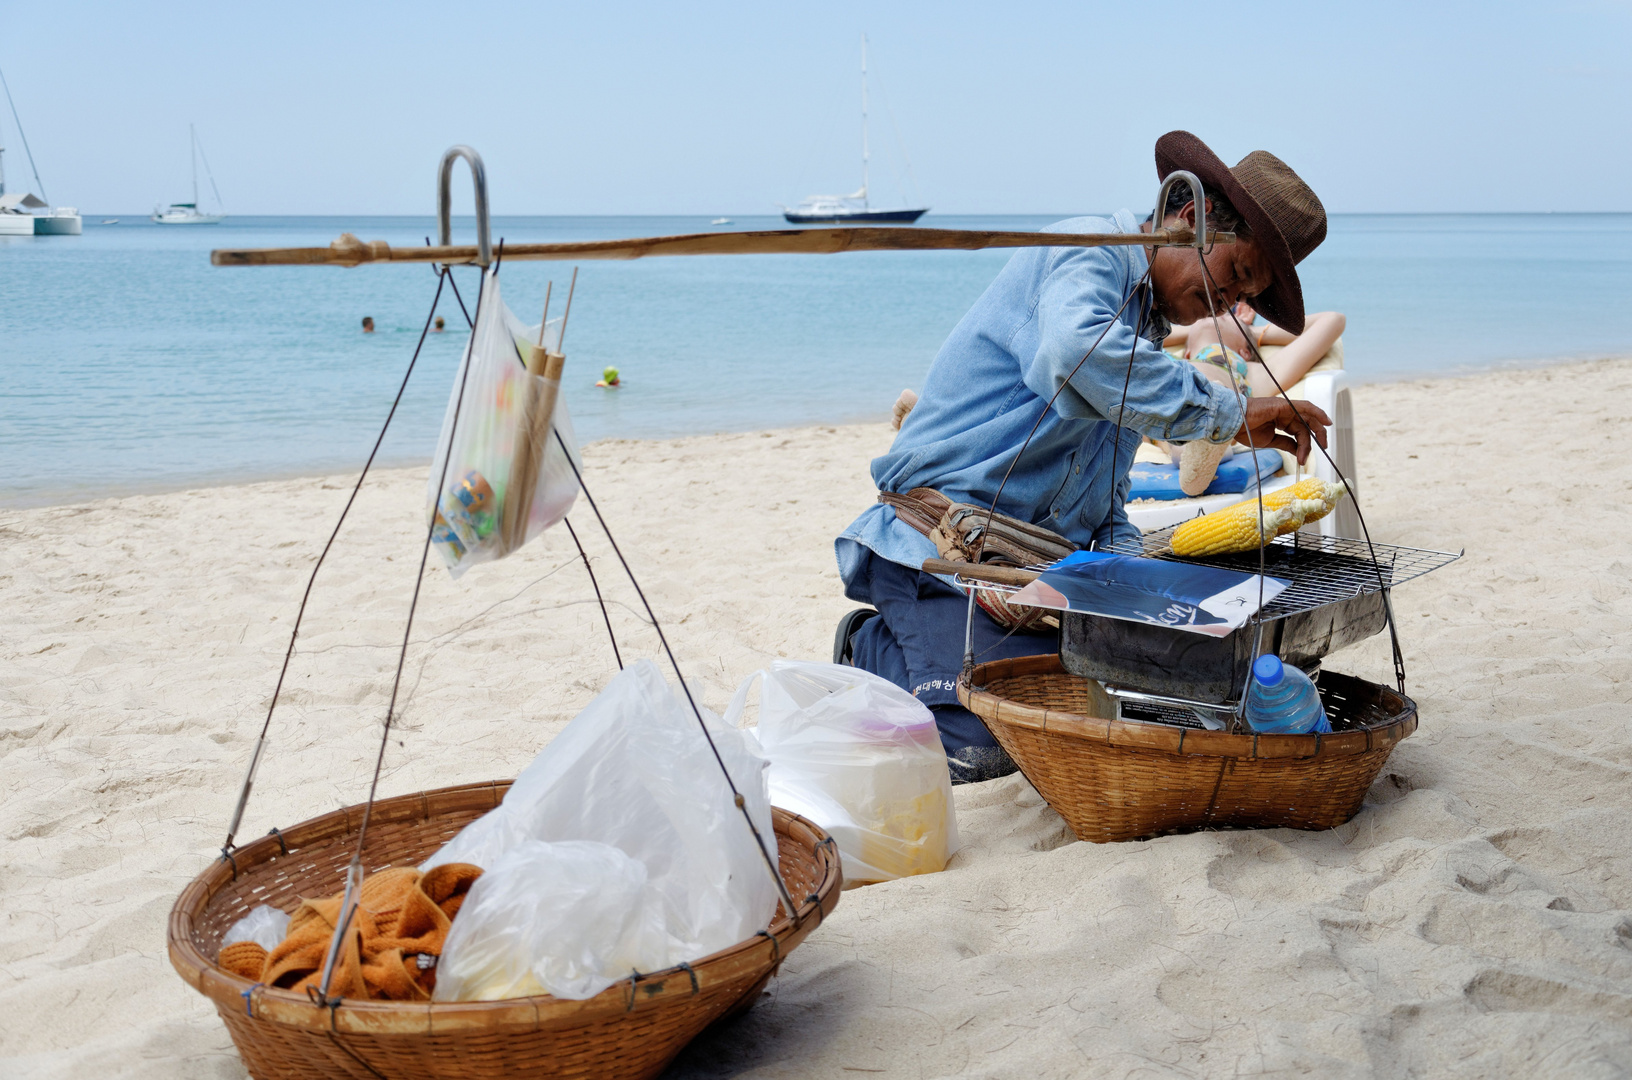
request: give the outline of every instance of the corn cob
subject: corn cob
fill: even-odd
[[[1275,537],[1293,532],[1331,512],[1346,491],[1345,484],[1312,477],[1264,496],[1262,520],[1259,516],[1259,501],[1255,498],[1185,522],[1175,529],[1169,541],[1175,555],[1190,557],[1249,551],[1262,546]]]

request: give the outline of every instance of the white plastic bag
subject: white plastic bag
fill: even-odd
[[[468,862],[488,870],[526,841],[592,841],[613,846],[646,867],[648,886],[660,900],[666,944],[665,955],[650,958],[651,970],[700,957],[743,940],[768,926],[778,899],[777,886],[688,704],[670,690],[656,665],[644,659],[625,668],[522,772],[499,807],[473,822],[421,866],[422,870],[447,862]],[[748,737],[704,710],[711,734],[757,828],[775,859],[775,841],[765,780],[765,764]],[[485,935],[470,912],[462,909],[454,924],[472,923],[460,932],[475,941]],[[442,963],[461,963],[445,953]]]
[[[507,500],[520,499],[516,506],[529,506],[521,543],[528,542],[567,515],[575,499],[579,486],[567,456],[553,434],[547,435],[530,500],[512,489],[511,481],[524,455],[537,446],[529,422],[530,402],[538,401],[545,387],[559,382],[528,374],[524,358],[538,341],[538,327],[526,327],[503,302],[497,276],[490,272],[485,281],[473,331],[455,376],[427,486],[427,522],[433,526],[433,544],[456,579],[471,566],[508,555],[502,528]],[[571,451],[573,463],[581,463],[565,403],[557,393],[552,422]],[[552,320],[544,338],[546,349],[558,349],[560,323]]]
[[[528,839],[496,861],[475,883],[451,926],[438,967],[434,1001],[477,1001],[546,994],[574,1000],[591,997],[636,970],[646,972],[669,966],[661,896],[649,884],[645,866],[620,850],[607,844],[584,841],[549,843]]]
[[[776,659],[768,671],[755,672],[739,687],[726,714],[727,723],[738,724],[754,680],[762,677],[758,740],[770,763],[769,788],[772,803],[810,819],[832,834],[841,853],[845,887],[940,871],[959,845],[948,767],[933,715],[922,703],[889,681],[855,667]]]
[[[232,925],[222,937],[221,947],[241,942],[253,942],[270,952],[283,942],[287,935],[290,916],[279,909],[266,905],[259,905]]]

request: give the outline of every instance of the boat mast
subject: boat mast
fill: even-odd
[[[861,43],[862,118],[863,150],[863,184],[861,190],[864,212],[868,207],[868,172],[869,158],[867,113],[868,109],[866,69],[866,37],[863,33]]]
[[[198,192],[196,175],[197,171],[197,150],[195,124],[189,123],[193,197],[193,205],[196,211],[198,204]]]
[[[13,100],[9,91],[9,84],[5,80],[2,72],[0,72],[0,87],[3,87],[7,101],[21,140],[24,146],[35,181],[40,190],[41,198],[49,202],[48,196],[39,177],[30,148]]]

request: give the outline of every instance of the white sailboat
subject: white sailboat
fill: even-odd
[[[868,199],[868,178],[870,159],[868,135],[868,98],[867,93],[866,38],[863,34],[861,46],[862,112],[862,185],[856,192],[845,195],[811,195],[795,208],[783,207],[783,216],[788,222],[796,224],[817,224],[914,223],[928,208],[906,208],[895,210],[875,210],[870,207]]]
[[[31,193],[6,193],[3,164],[0,164],[0,235],[80,235],[82,231],[82,220],[75,207],[50,207],[48,201]],[[13,100],[9,92],[9,86],[0,72],[0,87],[4,88],[6,98],[30,164],[36,183],[45,194]],[[30,211],[48,209],[47,214],[37,214]],[[5,149],[0,145],[0,159]]]
[[[203,212],[199,206],[197,175],[199,161],[204,154],[197,138],[194,125],[189,124],[191,154],[193,201],[185,203],[173,203],[166,207],[156,207],[150,219],[156,223],[168,225],[192,225],[217,224],[227,216],[219,212],[212,214]],[[217,208],[221,206],[221,199],[206,158],[204,162],[206,174],[215,197]]]
[[[0,236],[33,236],[35,230],[33,214],[26,211],[47,206],[44,202],[30,193],[4,193],[3,172],[0,172]]]

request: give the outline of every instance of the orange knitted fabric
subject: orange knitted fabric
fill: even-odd
[[[469,864],[444,864],[422,875],[412,867],[391,868],[364,879],[353,920],[344,938],[330,986],[331,995],[379,1000],[428,1000],[435,983],[434,962],[423,967],[420,957],[439,957],[453,918],[482,869]],[[250,957],[236,945],[223,949],[217,961],[225,968],[232,958],[235,973],[275,986],[300,991],[320,985],[323,966],[344,898],[342,894],[318,900],[305,899],[291,917],[287,938],[265,958],[263,967],[253,976],[246,970]]]
[[[254,941],[243,941],[222,947],[218,957],[219,966],[244,978],[259,982],[268,953],[264,947]]]

